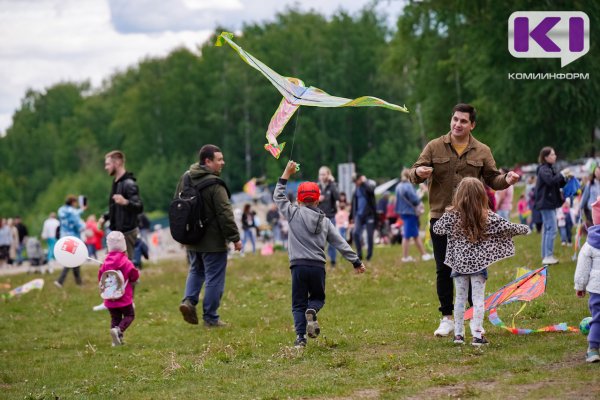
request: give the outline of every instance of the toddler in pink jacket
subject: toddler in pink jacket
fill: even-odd
[[[111,315],[111,327],[110,332],[113,346],[118,346],[123,344],[123,334],[133,321],[135,317],[133,302],[133,286],[139,277],[139,272],[127,257],[127,249],[124,235],[118,231],[112,231],[107,237],[107,242],[108,254],[98,273],[98,278],[104,303]]]

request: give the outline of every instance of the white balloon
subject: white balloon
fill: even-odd
[[[59,239],[54,246],[54,255],[57,261],[65,267],[72,268],[82,265],[87,259],[89,255],[86,245],[82,240],[74,236],[67,236]]]

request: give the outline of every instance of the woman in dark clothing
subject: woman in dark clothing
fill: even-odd
[[[244,207],[242,217],[243,238],[242,241],[242,254],[245,250],[245,245],[248,239],[250,240],[252,247],[252,253],[256,253],[256,247],[254,234],[253,229],[256,229],[256,225],[254,220],[255,212],[251,210],[251,205],[247,203]]]
[[[560,207],[563,203],[562,195],[560,190],[566,183],[566,175],[568,171],[557,172],[554,165],[556,161],[556,154],[553,148],[549,147],[545,147],[541,149],[539,156],[539,166],[537,172],[537,178],[535,190],[535,209],[539,210],[541,214],[543,223],[542,244],[542,263],[546,265],[549,264],[555,264],[560,261],[554,257],[554,243],[557,232],[557,222],[556,209]]]

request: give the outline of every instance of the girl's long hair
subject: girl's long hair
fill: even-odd
[[[459,184],[453,198],[451,209],[459,213],[462,228],[464,231],[468,240],[473,243],[480,240],[484,240],[487,236],[485,233],[487,226],[487,218],[489,210],[488,199],[484,186],[480,180],[470,177],[465,177]]]

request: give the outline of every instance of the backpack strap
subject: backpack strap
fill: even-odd
[[[190,187],[192,187],[192,183],[191,179],[190,172],[191,171],[187,170],[184,175],[183,178],[183,188]]]
[[[216,178],[208,178],[210,179],[206,179],[195,185],[192,186],[199,192],[208,187],[213,185],[218,184],[224,187],[227,193],[229,199],[230,197],[231,199],[231,194],[228,188],[223,180]],[[191,176],[190,178],[188,173],[187,175],[189,180],[191,183]]]

